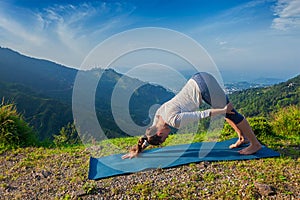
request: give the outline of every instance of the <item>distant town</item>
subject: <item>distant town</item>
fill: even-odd
[[[254,88],[265,87],[279,83],[285,80],[273,79],[260,79],[250,83],[246,81],[237,82],[229,83],[225,83],[224,85],[226,94],[230,94],[234,92],[243,90],[251,88]]]

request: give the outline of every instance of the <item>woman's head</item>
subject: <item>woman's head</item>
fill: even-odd
[[[132,151],[138,153],[142,152],[147,146],[152,145],[159,145],[163,143],[166,139],[171,129],[166,125],[166,126],[160,129],[159,130],[156,126],[152,126],[146,129],[146,131],[145,135],[139,138],[138,144],[132,147],[131,150]]]
[[[171,130],[168,125],[166,125],[159,128],[155,127],[157,126],[152,126],[146,129],[146,131],[145,135],[148,139],[149,144],[155,145],[159,145],[165,141],[169,134]]]
[[[157,135],[157,128],[154,126],[150,126],[152,127],[147,128],[144,136],[143,137],[145,138],[148,143],[148,144],[155,145],[160,145],[162,142],[161,137]]]
[[[145,136],[140,137],[138,141],[138,144],[132,147],[131,150],[132,151],[139,153],[142,152],[145,148],[151,144],[152,145],[160,145],[162,142],[161,137],[157,136],[159,135],[148,136],[144,135]]]

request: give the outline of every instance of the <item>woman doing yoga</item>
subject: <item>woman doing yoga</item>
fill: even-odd
[[[247,142],[251,142],[249,146],[239,151],[240,154],[244,154],[246,155],[253,154],[259,150],[261,146],[248,122],[243,115],[237,112],[229,101],[226,95],[214,77],[208,73],[200,72],[192,76],[178,94],[168,101],[159,107],[155,114],[152,126],[146,129],[145,135],[140,138],[137,145],[133,146],[130,150],[129,153],[122,156],[123,159],[136,157],[140,153],[149,145],[161,145],[166,139],[171,130],[170,126],[179,129],[192,122],[195,122],[201,119],[223,114],[226,120],[234,129],[237,133],[239,137],[235,144],[231,144],[230,148],[235,148]],[[213,108],[202,111],[198,110],[202,100],[208,104]]]

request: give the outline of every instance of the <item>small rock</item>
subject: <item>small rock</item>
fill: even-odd
[[[275,193],[275,192],[274,188],[266,184],[256,183],[254,183],[255,188],[257,189],[260,194],[260,195],[264,196],[268,196],[276,194]]]

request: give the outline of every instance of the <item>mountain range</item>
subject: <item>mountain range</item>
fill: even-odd
[[[72,96],[74,83],[78,70],[67,67],[50,61],[28,57],[7,48],[0,48],[0,96],[6,101],[15,103],[18,111],[22,114],[26,121],[32,125],[38,133],[40,140],[52,139],[53,134],[57,134],[60,128],[73,121],[72,108]],[[126,92],[126,88],[130,85],[142,85],[142,87],[136,89],[131,98],[129,104],[131,117],[135,123],[143,126],[147,125],[150,121],[148,110],[154,104],[161,104],[175,95],[161,86],[148,84],[136,79],[124,76],[111,69],[104,70],[102,69],[94,69],[84,73],[91,79],[96,78],[101,72],[102,76],[98,84],[95,96],[95,107],[97,114],[98,120],[107,137],[115,137],[126,136],[125,132],[119,129],[113,118],[111,107],[111,96],[116,85],[121,78],[124,82],[121,86]]]
[[[121,91],[120,93],[125,94],[132,92],[128,105],[131,119],[138,125],[142,127],[146,126],[151,122],[149,114],[149,110],[153,104],[161,104],[173,97],[173,93],[161,86],[143,82],[137,79],[128,77],[117,72],[112,69],[94,69],[87,71],[81,71],[55,63],[50,61],[28,57],[7,48],[0,48],[0,97],[6,102],[12,102],[16,104],[17,109],[37,132],[40,140],[53,139],[53,134],[57,134],[62,127],[74,121],[72,110],[72,97],[75,79],[79,72],[88,77],[88,80],[97,80],[101,73],[101,78],[98,83],[95,93],[95,108],[98,121],[106,136],[110,138],[126,136],[126,131],[121,130],[117,124],[113,114],[112,105],[112,100],[113,92],[117,84]],[[276,84],[269,85],[257,85],[250,89],[248,83],[229,84],[227,87],[234,88],[241,88],[236,91],[233,90],[229,92],[229,97],[239,111],[248,117],[257,116],[267,116],[272,112],[282,107],[300,104],[300,75],[296,75],[295,77],[287,81]],[[115,113],[122,115],[122,107],[119,107]],[[137,85],[142,86],[131,91],[132,87]],[[133,135],[139,135],[143,134],[140,130]]]

